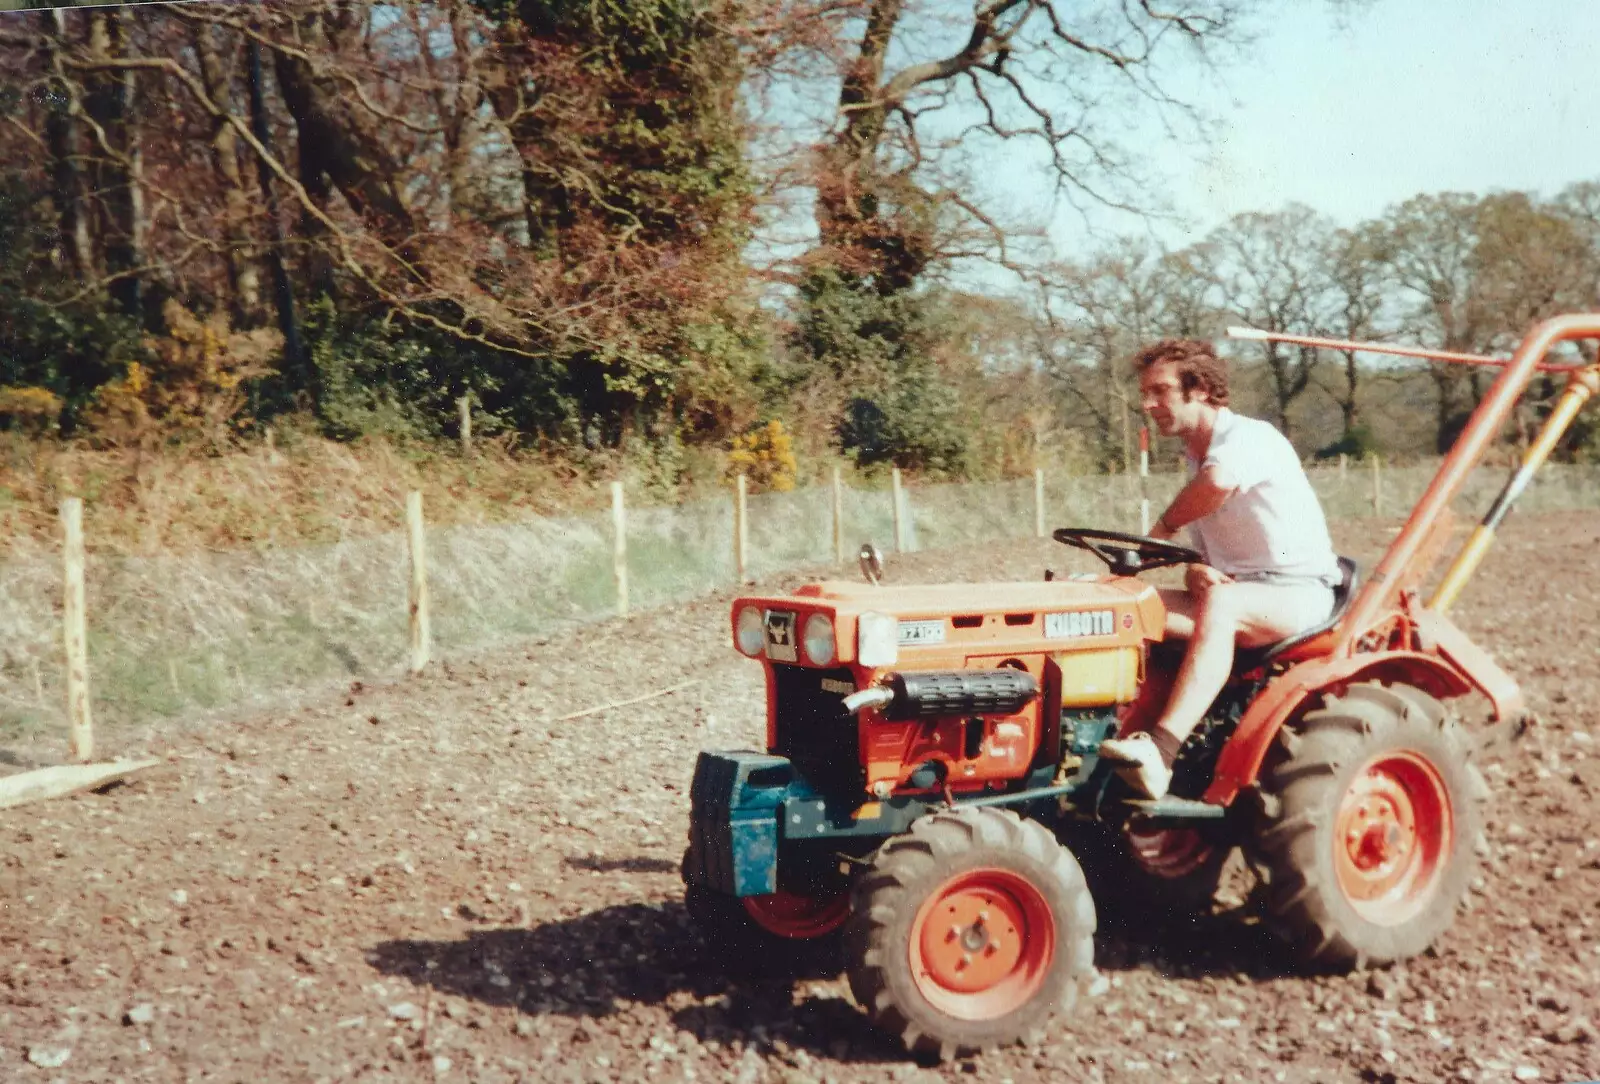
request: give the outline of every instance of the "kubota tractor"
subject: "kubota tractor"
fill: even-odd
[[[1518,687],[1446,614],[1487,548],[1496,527],[1585,401],[1600,390],[1600,364],[1552,365],[1542,360],[1559,341],[1600,337],[1600,314],[1561,317],[1534,327],[1509,362],[1454,354],[1444,358],[1505,367],[1378,566],[1363,578],[1347,559],[1330,621],[1278,645],[1238,654],[1234,677],[1180,753],[1169,797],[1140,801],[1096,754],[1103,739],[1153,724],[1182,656],[1182,645],[1164,644],[1160,594],[1137,574],[1200,557],[1175,544],[1107,531],[1061,528],[1053,537],[1104,559],[1105,574],[1042,581],[906,586],[824,581],[781,597],[740,597],[731,608],[734,645],[764,667],[767,695],[766,751],[702,752],[694,775],[689,847],[683,865],[687,906],[714,945],[741,962],[774,961],[825,948],[840,952],[854,997],[871,1018],[916,1053],[947,1058],[1022,1037],[1075,998],[1079,979],[1091,970],[1097,910],[1074,847],[1103,866],[1108,839],[1124,871],[1106,881],[1169,901],[1208,899],[1224,857],[1240,845],[1265,879],[1268,920],[1316,967],[1358,968],[1419,954],[1446,930],[1474,875],[1485,789],[1472,757],[1486,737],[1519,732],[1528,719]],[[1537,369],[1569,369],[1569,383],[1523,462],[1425,603],[1420,593],[1452,528],[1449,506]],[[1488,699],[1491,724],[1468,728],[1448,705],[1473,691]],[[1296,342],[1436,357],[1423,350],[1286,337]]]

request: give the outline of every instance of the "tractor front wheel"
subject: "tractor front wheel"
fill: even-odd
[[[1262,785],[1269,818],[1256,843],[1270,878],[1269,911],[1274,924],[1311,963],[1332,968],[1354,968],[1397,961],[1424,951],[1449,927],[1474,875],[1481,832],[1481,802],[1488,791],[1471,760],[1467,736],[1437,701],[1411,686],[1356,684],[1282,733],[1268,763]]]
[[[1057,1009],[1069,1009],[1076,997],[1078,980],[1092,970],[1095,909],[1076,859],[1042,826],[1003,809],[981,808],[930,813],[880,847],[870,870],[857,881],[845,937],[848,979],[854,996],[878,1027],[898,1037],[914,1055],[948,1059],[1025,1037]]]

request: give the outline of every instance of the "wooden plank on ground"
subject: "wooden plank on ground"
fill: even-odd
[[[102,786],[161,763],[160,758],[148,758],[143,760],[87,764],[61,765],[37,769],[0,778],[0,809],[61,797]]]

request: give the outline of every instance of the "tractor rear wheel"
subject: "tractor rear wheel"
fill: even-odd
[[[927,815],[879,848],[870,870],[857,881],[845,937],[848,979],[854,996],[878,1027],[898,1037],[914,1055],[947,1059],[1023,1038],[1042,1025],[1052,1012],[1072,1007],[1080,979],[1092,970],[1095,909],[1077,860],[1043,826],[1004,809],[955,809]]]
[[[1437,701],[1411,686],[1368,683],[1351,686],[1280,734],[1261,781],[1268,818],[1255,843],[1270,878],[1268,908],[1271,921],[1308,962],[1331,968],[1358,968],[1404,959],[1426,950],[1450,925],[1474,875],[1482,828],[1481,803],[1488,791],[1471,760],[1468,737]]]
[[[1232,846],[1217,831],[1188,827],[1154,828],[1091,822],[1066,828],[1061,837],[1081,864],[1092,891],[1102,910],[1142,920],[1208,913],[1213,905]]]

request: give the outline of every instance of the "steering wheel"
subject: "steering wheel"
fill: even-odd
[[[1114,575],[1131,576],[1141,572],[1179,564],[1205,563],[1204,557],[1195,550],[1150,537],[1111,531],[1081,528],[1058,528],[1052,534],[1056,541],[1089,551],[1103,560]]]

